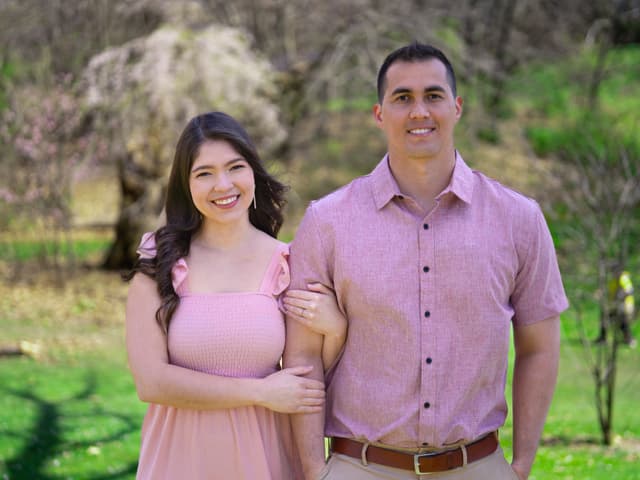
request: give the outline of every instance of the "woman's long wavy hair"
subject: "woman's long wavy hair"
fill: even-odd
[[[172,317],[179,304],[179,298],[172,285],[172,268],[177,261],[189,254],[192,237],[202,224],[202,217],[193,202],[189,186],[190,172],[202,144],[208,141],[221,140],[228,142],[249,164],[253,170],[255,185],[256,208],[249,207],[249,221],[258,229],[275,238],[283,222],[282,210],[285,204],[286,187],[269,174],[265,169],[254,145],[244,128],[233,117],[221,112],[211,112],[197,116],[190,120],[179,138],[169,179],[165,205],[166,225],[155,231],[156,256],[152,258],[138,258],[127,279],[131,279],[138,272],[148,275],[156,281],[161,304],[156,313],[156,320],[166,335]]]

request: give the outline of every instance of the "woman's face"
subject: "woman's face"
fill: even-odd
[[[212,222],[216,224],[227,224],[248,219],[248,210],[253,201],[254,195],[255,183],[253,171],[248,161],[243,157],[227,142],[223,140],[209,140],[202,144],[192,166],[189,179],[190,192],[195,206],[203,217],[203,222]]]

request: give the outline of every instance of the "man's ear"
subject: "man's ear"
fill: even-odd
[[[458,120],[462,116],[463,108],[463,101],[462,97],[458,96],[455,100],[456,114],[456,119]]]
[[[381,125],[382,123],[382,108],[380,104],[375,104],[373,107],[373,113],[374,119],[376,122],[376,124]]]

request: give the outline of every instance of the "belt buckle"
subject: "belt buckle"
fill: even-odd
[[[417,475],[428,475],[433,474],[439,472],[422,472],[420,469],[420,465],[419,461],[421,457],[422,458],[433,457],[439,455],[444,452],[427,452],[413,455],[414,461],[414,470]]]

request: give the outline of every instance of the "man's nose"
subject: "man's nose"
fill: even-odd
[[[429,117],[430,113],[428,107],[425,102],[419,101],[414,104],[410,113],[411,118],[422,118]]]

